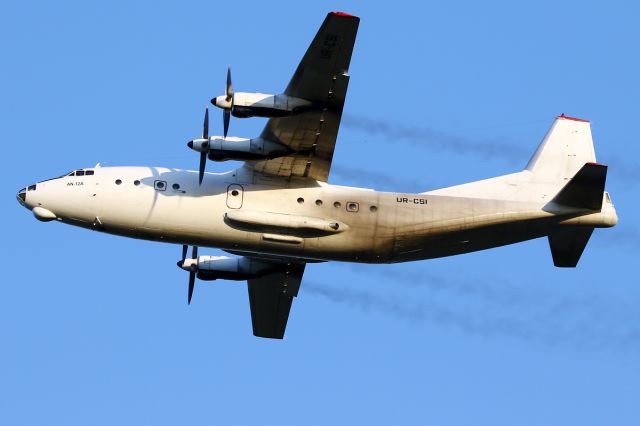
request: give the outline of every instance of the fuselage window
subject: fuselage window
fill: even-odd
[[[122,182],[122,180],[120,179],[118,179],[115,181],[116,185],[120,185]]]
[[[164,181],[163,181],[158,180],[154,181],[154,188],[159,191],[164,191],[166,188],[166,182]]]
[[[140,180],[135,180],[134,183],[135,186],[141,185],[139,184],[141,183]]]
[[[373,214],[374,213],[377,211],[377,207],[373,205],[371,207],[370,205],[370,210]]]
[[[178,190],[180,189],[180,185],[176,183],[175,182],[172,186],[172,187],[174,190]]]
[[[318,206],[322,206],[323,203],[322,200],[318,199],[315,202],[315,204]]]
[[[335,208],[339,208],[341,207],[341,203],[339,201],[335,201],[337,202],[333,202],[335,203],[333,204]]]
[[[346,206],[346,210],[350,212],[358,212],[359,208],[359,204],[355,202],[347,202]]]

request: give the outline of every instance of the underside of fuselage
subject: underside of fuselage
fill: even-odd
[[[284,259],[291,259],[307,261],[339,261],[361,263],[396,263],[431,259],[468,253],[517,243],[549,235],[557,221],[553,217],[469,228],[453,231],[431,232],[425,235],[379,237],[373,244],[358,251],[340,249],[341,243],[334,243],[327,241],[323,244],[296,246],[275,243],[269,244],[260,243],[260,239],[231,242],[222,242],[217,239],[195,235],[191,236],[180,234],[161,233],[152,229],[131,231],[132,229],[76,222],[70,224],[116,235],[158,242],[192,245],[203,247],[218,248],[231,253],[239,253],[256,256],[272,256]]]

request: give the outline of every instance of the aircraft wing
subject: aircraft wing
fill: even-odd
[[[259,337],[283,339],[293,298],[297,296],[306,264],[302,262],[287,262],[269,274],[256,278],[248,280],[248,289],[253,331],[254,335]]]
[[[348,70],[359,23],[358,17],[338,12],[331,12],[327,16],[296,70],[284,93],[289,96],[305,99],[312,102],[316,106],[304,112],[285,117],[270,118],[261,135],[262,138],[275,141],[290,147],[294,151],[290,155],[269,160],[260,161],[247,165],[257,171],[263,173],[286,177],[293,176],[305,177],[322,181],[327,181],[333,155],[349,80]]]

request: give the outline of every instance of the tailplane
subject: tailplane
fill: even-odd
[[[602,208],[602,204],[607,172],[607,166],[594,163],[586,163],[582,167],[558,193],[552,200],[553,203],[560,205],[582,210],[600,211]]]
[[[552,254],[554,265],[558,267],[575,267],[581,256],[595,227],[608,227],[617,224],[617,216],[613,207],[609,194],[604,191],[607,170],[607,166],[587,162],[557,194],[545,208],[560,214],[569,214],[569,218],[553,228],[548,236],[549,243]]]
[[[555,267],[576,267],[577,264],[585,248],[595,227],[583,227],[573,226],[563,227],[559,226],[549,234],[548,239]]]

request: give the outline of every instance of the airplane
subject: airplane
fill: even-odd
[[[159,167],[95,167],[78,169],[57,178],[41,181],[20,190],[16,199],[41,221],[54,221],[121,236],[182,245],[182,256],[177,265],[189,273],[188,304],[192,298],[196,280],[247,280],[253,334],[258,337],[283,339],[293,299],[297,296],[306,264],[330,261],[370,263],[395,263],[437,258],[487,249],[547,236],[555,267],[575,267],[594,229],[616,226],[618,218],[609,193],[605,191],[607,167],[596,162],[589,121],[560,114],[524,169],[511,174],[421,193],[392,193],[330,184],[328,180],[349,80],[348,71],[360,18],[343,12],[329,12],[282,95],[234,93],[229,69],[225,93],[210,102],[223,110],[224,135],[210,137],[208,108],[205,113],[202,137],[187,143],[190,148],[201,154],[199,171]],[[226,137],[230,115],[269,117],[265,127],[257,139]],[[225,173],[204,173],[207,161],[243,160],[243,166]],[[198,247],[220,248],[231,256],[198,255]],[[187,258],[188,246],[192,246],[191,256]]]

